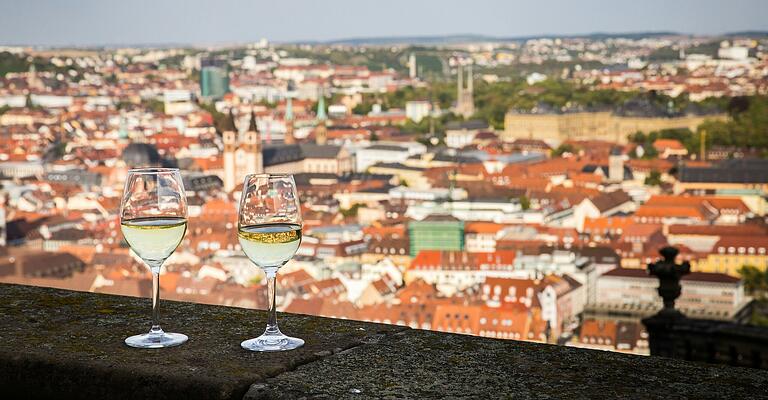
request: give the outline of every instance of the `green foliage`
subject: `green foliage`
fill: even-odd
[[[654,186],[660,186],[662,182],[661,179],[661,173],[657,170],[652,170],[648,176],[646,178],[644,182],[645,185]]]
[[[756,297],[764,300],[768,298],[768,271],[760,269],[751,265],[743,265],[738,271],[744,281],[745,289],[748,293]]]
[[[475,86],[475,102],[477,110],[474,117],[488,121],[495,128],[502,129],[506,112],[511,109],[529,110],[541,103],[546,104],[555,108],[583,106],[584,107],[616,106],[637,95],[634,93],[609,90],[593,90],[589,87],[562,80],[547,80],[530,86],[522,80],[507,82],[499,82],[491,84],[481,81],[477,82]]]
[[[348,209],[341,209],[340,212],[344,217],[356,217],[360,208],[364,206],[364,205],[359,203],[355,203]]]
[[[362,102],[358,104],[352,109],[352,114],[363,115],[367,115],[372,109],[372,103],[368,102]]]
[[[642,158],[645,159],[654,159],[658,157],[658,152],[653,145],[654,142],[659,139],[671,139],[679,141],[688,149],[689,153],[694,153],[697,145],[695,142],[695,136],[688,128],[683,128],[679,129],[666,129],[658,131],[653,131],[647,134],[641,132],[637,132],[628,136],[630,142],[640,145],[644,151]]]
[[[674,60],[679,59],[680,51],[672,46],[665,46],[654,51],[647,57],[651,61]],[[717,57],[717,51],[720,46],[719,41],[711,41],[713,42],[704,43],[693,46],[686,49],[684,54],[699,54],[708,55],[713,57]]]
[[[748,265],[744,265],[738,271],[744,281],[745,289],[748,294],[754,297],[756,302],[750,322],[755,325],[768,327],[768,271],[760,269],[754,266]]]
[[[707,134],[706,139],[708,147],[715,145],[755,148],[761,150],[764,156],[768,156],[768,96],[755,96],[746,98],[738,98],[731,101],[729,110],[732,114],[729,121],[708,121],[701,125],[694,136],[694,143],[698,144],[702,130],[706,130]]]
[[[202,109],[206,111],[212,115],[213,121],[214,126],[218,128],[221,127],[227,117],[227,115],[216,110],[215,106],[211,103],[200,103],[199,105]]]
[[[134,103],[124,100],[119,100],[115,105],[116,109],[119,110],[129,110]]]
[[[675,139],[680,141],[686,148],[691,155],[699,153],[702,132],[706,130],[706,148],[716,145],[749,148],[754,148],[762,151],[763,156],[768,156],[768,96],[753,96],[733,98],[726,104],[721,100],[702,104],[706,106],[717,106],[728,110],[731,116],[731,120],[723,121],[709,120],[700,125],[695,133],[687,129],[670,129],[646,133],[638,132],[629,136],[629,141],[643,146],[646,151],[644,158],[652,158],[656,157],[651,145],[656,139]]]
[[[77,65],[59,67],[53,64],[47,59],[40,57],[31,58],[26,55],[19,55],[8,52],[0,52],[0,77],[4,77],[6,74],[11,73],[25,72],[29,70],[30,65],[34,64],[36,71],[41,72],[49,72],[60,73],[69,78],[68,71],[73,69],[79,75],[84,71]]]
[[[114,85],[118,83],[118,79],[116,75],[113,73],[110,74],[105,76],[104,78],[105,82],[111,85]]]
[[[10,106],[6,105],[0,107],[0,116],[2,115],[9,110],[10,110]]]
[[[164,102],[160,100],[156,99],[148,99],[150,100],[146,100],[142,101],[142,105],[156,113],[165,113],[164,104]]]
[[[17,72],[23,72],[28,70],[29,64],[23,56],[13,54],[9,52],[0,52],[0,77],[4,76],[8,73]]]
[[[576,154],[576,148],[572,145],[568,143],[562,143],[562,144],[557,147],[557,148],[553,150],[552,155],[554,157],[559,157],[566,153]]]
[[[530,200],[527,196],[523,195],[524,196],[520,196],[518,199],[523,210],[527,210],[530,209]]]

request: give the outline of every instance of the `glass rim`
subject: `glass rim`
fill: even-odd
[[[259,173],[255,174],[247,174],[244,179],[257,178],[286,178],[288,177],[293,178],[295,174],[281,173]]]
[[[162,173],[171,173],[180,172],[179,168],[172,168],[150,167],[144,168],[137,168],[129,169],[127,172],[131,174],[141,174]]]

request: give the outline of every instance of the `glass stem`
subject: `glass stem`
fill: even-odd
[[[267,335],[279,335],[280,331],[277,324],[276,309],[276,282],[277,268],[266,268],[265,270],[267,279],[268,289],[269,312],[268,317],[267,325],[265,333]]]
[[[153,270],[152,277],[153,282],[152,295],[152,327],[150,333],[158,333],[158,334],[163,332],[160,326],[159,321],[159,297],[160,293],[159,276],[159,272],[154,272]]]

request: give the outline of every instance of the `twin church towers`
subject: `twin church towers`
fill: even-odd
[[[229,192],[241,183],[246,175],[265,172],[265,164],[264,155],[265,151],[260,132],[257,126],[255,113],[251,111],[249,126],[245,132],[240,133],[235,123],[235,118],[231,109],[221,128],[224,147],[223,155],[224,173],[224,189]],[[289,96],[286,105],[284,119],[286,127],[283,143],[269,146],[270,153],[276,155],[279,160],[280,153],[290,153],[298,147],[296,138],[294,134],[294,117],[292,100]],[[322,94],[319,99],[314,133],[316,144],[325,145],[327,141],[327,115],[325,111],[325,102]]]

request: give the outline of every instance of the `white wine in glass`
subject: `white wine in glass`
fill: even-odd
[[[238,221],[238,239],[245,254],[253,263],[264,271],[267,277],[269,308],[267,326],[264,333],[259,337],[243,341],[241,347],[253,351],[284,351],[300,347],[305,343],[302,339],[290,337],[283,334],[277,326],[275,297],[276,289],[276,276],[279,269],[292,258],[300,246],[302,235],[302,220],[299,201],[294,180],[291,175],[258,174],[246,176],[241,196]]]
[[[146,264],[151,269],[153,280],[152,303],[152,327],[148,333],[132,336],[124,340],[128,346],[139,348],[159,348],[177,346],[187,341],[188,337],[182,334],[164,332],[159,323],[159,276],[162,265],[182,241],[187,228],[187,208],[186,197],[180,174],[177,169],[155,168],[129,170],[126,180],[124,195],[121,205],[121,229],[124,237],[131,248]]]

